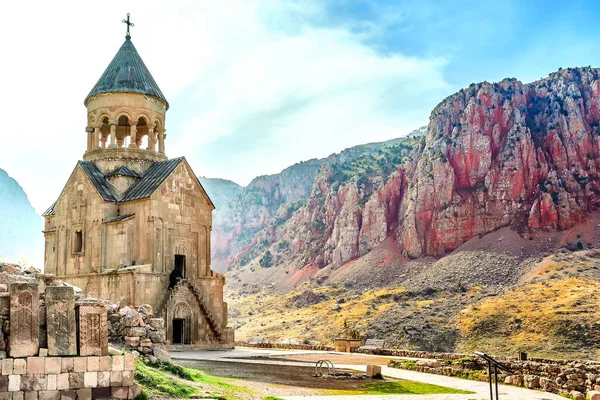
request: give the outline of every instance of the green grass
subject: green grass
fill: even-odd
[[[392,381],[372,383],[366,384],[364,387],[364,394],[374,394],[378,395],[389,394],[469,394],[474,392],[464,391],[460,390],[436,385],[404,380],[399,380],[397,381]]]
[[[158,369],[151,367],[136,359],[135,364],[135,381],[143,387],[144,392],[155,395],[159,395],[177,398],[189,398],[199,392],[198,388],[188,384],[175,380],[168,374]]]
[[[151,366],[147,365],[136,359],[136,381],[143,387],[145,392],[150,394],[166,396],[178,398],[190,398],[194,395],[199,393],[200,390],[195,386],[173,379],[173,375],[188,381],[205,384],[221,390],[225,393],[225,398],[230,399],[236,398],[236,394],[245,393],[253,393],[250,389],[230,383],[227,379],[206,374],[198,370],[187,368],[171,363],[161,363]],[[219,394],[213,395],[218,398],[224,398]]]

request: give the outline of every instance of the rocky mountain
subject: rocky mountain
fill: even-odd
[[[281,227],[298,211],[306,208],[306,203],[314,189],[316,180],[326,169],[336,172],[330,179],[339,182],[344,182],[357,174],[372,177],[388,174],[393,171],[412,147],[407,141],[414,144],[424,131],[424,127],[405,138],[396,139],[380,143],[371,143],[347,149],[338,154],[333,154],[324,159],[314,159],[298,163],[285,169],[277,174],[257,177],[235,197],[228,203],[218,207],[213,215],[213,267],[219,270],[224,270],[231,265],[244,265],[270,244],[275,236],[271,236],[274,230]]]
[[[562,69],[539,81],[524,85],[515,79],[506,79],[498,83],[474,84],[443,100],[433,111],[425,135],[413,138],[350,150],[324,160],[314,160],[291,167],[277,175],[257,178],[239,197],[227,206],[227,226],[217,218],[218,257],[228,256],[229,266],[243,266],[254,261],[257,265],[268,249],[269,264],[292,263],[297,265],[340,266],[367,253],[389,237],[400,253],[409,258],[440,256],[455,249],[474,236],[486,234],[504,226],[513,226],[523,233],[538,229],[568,229],[600,205],[598,160],[600,129],[598,68]]]
[[[41,232],[43,228],[43,222],[41,216],[39,216],[31,205],[25,193],[17,181],[10,177],[4,170],[0,169],[0,259],[19,260],[24,259],[37,262],[43,259],[43,236]]]
[[[213,202],[216,208],[219,209],[228,203],[241,193],[243,187],[230,180],[215,178],[198,177],[199,180]]]
[[[326,343],[334,337],[347,319],[367,337],[385,338],[390,345],[426,350],[449,351],[484,350],[496,355],[527,351],[541,356],[600,358],[600,348],[594,304],[598,301],[593,289],[599,283],[600,201],[600,69],[587,67],[560,70],[539,81],[525,84],[514,79],[474,84],[444,99],[433,111],[424,133],[351,160],[321,163],[306,201],[280,222],[271,218],[245,238],[245,245],[229,248],[229,309],[242,311],[231,318],[238,328],[238,337],[264,336],[274,341],[282,339]],[[310,299],[312,304],[299,303],[298,299]]]

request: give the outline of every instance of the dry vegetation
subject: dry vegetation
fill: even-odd
[[[600,313],[598,289],[600,278],[600,249],[574,252],[565,251],[546,257],[523,273],[516,285],[505,287],[474,285],[459,291],[444,290],[428,295],[420,294],[416,297],[410,290],[399,287],[375,290],[353,291],[337,286],[311,287],[307,283],[284,295],[270,295],[265,291],[258,294],[240,296],[233,293],[228,300],[234,313],[231,322],[237,325],[236,338],[244,340],[259,336],[271,342],[280,342],[286,339],[304,343],[331,345],[334,337],[342,330],[343,322],[347,320],[362,333],[370,332],[390,339],[395,336],[399,340],[388,340],[389,343],[409,348],[423,347],[402,340],[404,325],[425,326],[421,336],[433,336],[438,329],[457,333],[454,350],[460,352],[481,350],[496,354],[515,354],[519,351],[527,351],[531,356],[564,358],[600,359]],[[388,330],[377,328],[387,326]]]

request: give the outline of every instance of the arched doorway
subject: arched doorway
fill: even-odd
[[[173,307],[172,320],[171,322],[172,326],[172,337],[171,344],[191,344],[191,337],[193,318],[192,319],[193,314],[190,305],[184,302],[179,302]]]

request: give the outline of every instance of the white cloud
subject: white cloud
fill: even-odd
[[[312,25],[311,21],[324,21],[327,17],[319,2],[263,1],[175,1],[171,2],[141,1],[92,3],[78,2],[7,2],[0,5],[0,51],[3,56],[0,65],[0,107],[3,117],[0,139],[0,165],[24,187],[36,209],[41,212],[56,198],[75,164],[85,149],[85,109],[81,103],[123,41],[124,26],[120,21],[128,11],[136,25],[132,31],[133,41],[172,106],[167,119],[167,151],[171,156],[185,155],[201,175],[224,177],[245,183],[258,174],[273,173],[299,160],[326,155],[352,145],[397,137],[425,122],[431,108],[450,90],[442,75],[445,60],[412,58],[397,54],[383,55],[374,51],[343,26],[326,28],[324,24]],[[219,146],[221,141],[240,142],[239,150]]]

